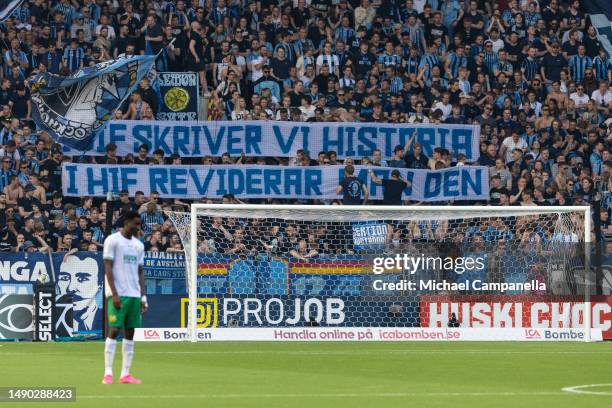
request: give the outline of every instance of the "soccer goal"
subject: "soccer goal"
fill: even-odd
[[[597,302],[590,302],[594,290],[590,267],[591,207],[387,206],[251,205],[193,204],[190,213],[167,212],[183,241],[187,266],[188,314],[186,331],[190,340],[393,340],[602,340]]]

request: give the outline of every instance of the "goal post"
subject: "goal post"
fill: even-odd
[[[601,328],[592,329],[592,281],[590,266],[591,215],[589,206],[505,206],[341,206],[307,205],[193,204],[190,213],[166,212],[176,227],[185,249],[188,300],[187,338],[197,342],[200,331],[209,340],[569,340],[602,340]]]

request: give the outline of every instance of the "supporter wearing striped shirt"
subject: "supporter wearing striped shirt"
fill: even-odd
[[[208,17],[211,20],[216,24],[221,24],[226,16],[228,16],[229,12],[229,11],[226,6],[225,0],[218,0],[217,3],[217,7],[214,8],[210,13]]]
[[[528,4],[528,8],[526,12],[522,13],[525,21],[526,26],[533,26],[535,27],[537,25],[538,21],[542,19],[542,15],[538,12],[537,11],[537,7],[536,3],[533,1]]]
[[[509,28],[515,25],[515,16],[522,13],[520,9],[517,6],[517,0],[511,0],[509,3],[509,8],[504,11],[502,15],[502,20],[506,28]]]
[[[12,16],[20,21],[24,23],[28,23],[30,20],[30,12],[29,8],[22,6],[20,6],[13,11]]]
[[[65,34],[68,30],[62,14],[58,12],[54,12],[53,17],[53,21],[49,22],[50,32],[49,38],[55,43],[59,39],[64,40],[66,35]]]
[[[482,35],[478,35],[473,43],[471,44],[470,49],[470,57],[474,58],[479,54],[484,52],[484,38]]]
[[[397,66],[401,65],[401,57],[394,53],[394,49],[393,44],[390,40],[385,43],[385,52],[378,57],[378,64],[382,65],[382,69],[388,66]]]
[[[95,0],[89,0],[89,2],[86,1],[85,6],[90,12],[90,18],[94,21],[98,21],[101,15],[101,6],[98,5]],[[85,10],[84,9],[83,12],[86,16],[87,14]]]
[[[414,1],[412,0],[406,0],[403,6],[400,6],[400,16],[402,20],[402,22],[406,23],[411,15],[418,17],[418,12],[414,7]]]
[[[12,66],[17,66],[23,69],[27,69],[29,63],[27,55],[19,48],[19,40],[13,39],[11,42],[11,49],[5,52],[4,57],[4,61],[6,68],[5,72],[7,77],[11,77]]]
[[[60,70],[62,62],[62,55],[59,49],[58,50],[55,46],[51,46],[49,50],[45,52],[40,55],[41,62],[43,62],[46,67],[48,72],[58,74]]]
[[[63,21],[68,25],[72,24],[73,16],[76,12],[75,8],[70,4],[69,0],[60,0],[60,3],[56,5],[52,10],[59,13],[63,16]]]
[[[471,92],[471,85],[468,79],[469,74],[468,71],[467,67],[460,67],[458,76],[457,78],[460,90],[464,93],[466,94],[470,94]]]
[[[409,33],[408,34],[411,45],[416,46],[420,52],[424,51],[426,47],[425,35],[423,29],[417,21],[417,16],[411,15],[408,20],[408,24],[404,27],[403,32]]]
[[[146,211],[141,213],[142,224],[142,228],[144,232],[148,234],[152,232],[155,225],[161,224],[165,223],[161,212],[155,202],[148,202],[146,205]]]
[[[420,58],[418,54],[416,47],[411,47],[408,56],[404,59],[404,63],[403,63],[406,74],[418,74],[420,63]]]
[[[612,65],[606,53],[605,49],[600,48],[599,53],[593,60],[592,67],[594,71],[596,79],[602,81],[612,81]]]
[[[489,72],[493,72],[493,70],[498,61],[498,55],[493,50],[493,41],[487,40],[484,44],[485,49],[484,52],[484,64],[488,71]]]
[[[521,70],[526,80],[530,82],[535,78],[536,74],[538,74],[540,70],[540,63],[536,57],[537,51],[535,47],[530,47],[528,51],[528,57],[524,59],[521,65]]]
[[[28,168],[31,174],[38,174],[40,170],[40,165],[38,161],[35,157],[35,150],[31,145],[25,152],[22,161]]]
[[[578,54],[572,56],[569,60],[569,65],[572,79],[576,82],[580,82],[584,80],[585,74],[586,69],[592,67],[592,59],[585,54],[585,50],[586,50],[584,45],[579,45],[578,50]]]
[[[178,0],[176,3],[176,9],[171,17],[176,16],[178,19],[178,23],[180,26],[184,26],[185,24],[189,23],[187,13],[186,14],[187,11],[185,6],[185,2],[182,0]]]
[[[0,191],[3,191],[5,187],[9,184],[10,177],[15,176],[16,172],[12,168],[12,159],[9,157],[2,157],[2,164],[0,168]]]
[[[304,28],[300,28],[298,32],[298,39],[293,43],[294,51],[297,56],[305,56],[305,49],[316,50],[313,42],[308,36],[308,31]]]
[[[82,48],[78,46],[77,39],[72,39],[69,47],[65,49],[63,56],[63,62],[70,72],[73,72],[83,67],[83,62],[85,54]]]
[[[423,55],[420,62],[419,70],[424,69],[424,75],[425,79],[431,79],[431,72],[434,66],[440,66],[440,61],[436,53],[436,46],[433,42],[429,48],[429,52]]]
[[[288,61],[293,64],[296,62],[297,58],[295,55],[295,50],[293,46],[290,42],[291,36],[289,32],[285,30],[281,34],[281,41],[275,46],[274,51],[275,56],[280,48],[285,49],[285,56]]]
[[[468,60],[465,54],[465,47],[459,47],[453,52],[449,53],[446,63],[446,72],[449,78],[450,79],[458,77],[459,73],[459,69],[462,67],[467,68],[468,64]]]
[[[403,82],[401,78],[397,73],[397,69],[392,66],[387,66],[385,70],[385,74],[384,78],[389,81],[390,91],[396,94],[401,92],[403,88]]]
[[[343,42],[347,44],[351,43],[356,36],[356,32],[350,25],[350,21],[349,17],[345,14],[342,18],[341,25],[336,28],[335,33],[335,39]]]
[[[497,63],[493,66],[493,73],[496,78],[499,73],[503,72],[507,76],[512,76],[514,70],[512,65],[507,59],[507,50],[501,49],[498,53],[498,59]]]

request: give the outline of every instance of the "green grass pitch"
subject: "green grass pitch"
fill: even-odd
[[[384,407],[555,408],[612,407],[612,343],[490,343],[482,342],[460,343],[433,342],[391,343],[277,343],[255,342],[207,343],[136,343],[132,373],[143,380],[143,385],[102,385],[103,363],[103,342],[83,343],[0,343],[1,386],[76,386],[78,402],[45,404],[54,407],[168,407],[172,408],[195,407],[227,408],[232,407],[322,407],[379,408]],[[591,384],[610,384],[584,390],[601,394],[579,394],[567,392],[562,388]],[[118,344],[115,362],[115,381],[120,371],[121,352]],[[44,406],[37,403],[4,405],[0,406]]]

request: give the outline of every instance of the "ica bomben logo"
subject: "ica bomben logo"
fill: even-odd
[[[197,298],[196,311],[197,328],[213,328],[217,327],[218,321],[218,298]],[[189,311],[189,298],[181,298],[181,327],[183,328],[187,327]]]

